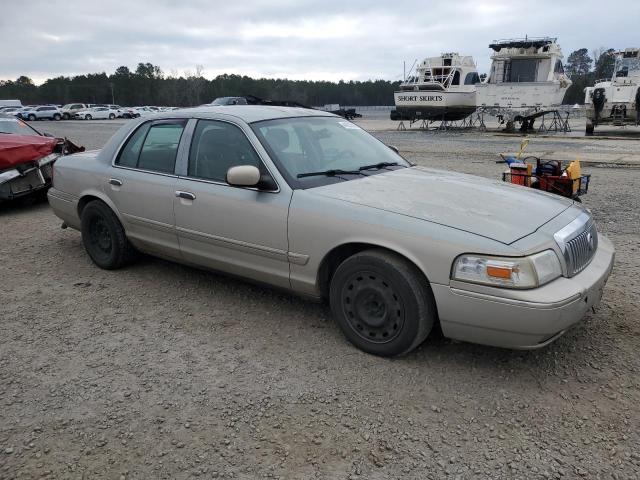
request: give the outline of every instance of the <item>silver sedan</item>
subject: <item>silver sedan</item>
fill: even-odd
[[[577,322],[598,302],[613,265],[614,247],[597,229],[589,211],[567,199],[502,182],[415,166],[351,122],[316,110],[261,106],[224,106],[174,111],[130,121],[115,134],[102,150],[64,157],[55,164],[53,188],[49,192],[50,205],[67,226],[80,230],[87,253],[100,268],[113,269],[128,265],[141,252],[242,277],[329,302],[338,325],[353,344],[370,353],[386,356],[401,355],[420,345],[438,321],[446,337],[495,346],[530,349],[545,346]]]

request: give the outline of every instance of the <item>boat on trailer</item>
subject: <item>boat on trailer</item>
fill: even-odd
[[[408,77],[401,83],[399,91],[394,92],[395,108],[391,113],[391,120],[432,120],[455,121],[464,119],[476,110],[476,83],[480,82],[475,63],[471,56],[461,56],[457,53],[444,53],[437,57],[424,58],[410,73]]]
[[[562,62],[563,54],[557,39],[552,37],[532,38],[525,37],[524,39],[514,39],[494,41],[489,47],[493,50],[491,69],[486,81],[477,85],[477,105],[489,111],[494,111],[512,121],[517,115],[521,118],[540,111],[550,110],[562,104],[565,93],[572,83],[565,73]]]
[[[585,89],[586,118],[586,135],[592,135],[596,126],[600,124],[611,124],[617,126],[624,126],[628,124],[637,125],[640,99],[640,48],[628,48],[623,51],[617,52],[615,60],[614,71],[611,79],[597,80],[594,86]]]

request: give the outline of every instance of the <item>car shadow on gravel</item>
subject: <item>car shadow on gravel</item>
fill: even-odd
[[[48,205],[47,197],[46,192],[39,192],[35,194],[8,201],[0,201],[0,216],[6,215],[17,214],[25,212]]]
[[[337,324],[333,320],[331,310],[326,302],[315,302],[281,290],[218,273],[144,256],[139,263],[127,270],[150,270],[149,275],[155,276],[163,269],[167,274],[167,281],[173,283],[177,282],[185,289],[198,296],[198,291],[214,291],[225,298],[225,303],[234,306],[245,305],[247,297],[253,300],[252,311],[269,311],[273,314],[263,319],[265,330],[278,328],[290,331],[301,331],[294,340],[304,343],[296,347],[294,343],[290,344],[293,349],[312,351],[320,328],[323,339],[337,356],[349,357],[360,352],[345,339]],[[592,337],[586,335],[584,326],[576,327],[552,344],[541,349],[528,351],[506,349],[455,341],[445,337],[437,323],[426,341],[415,350],[401,357],[390,359],[372,357],[374,362],[392,362],[396,368],[417,367],[426,369],[461,370],[473,370],[483,375],[502,375],[506,371],[515,376],[523,375],[529,378],[532,374],[539,383],[547,376],[554,376],[554,365],[564,361],[587,363],[600,352],[592,346],[585,347]],[[586,318],[586,322],[592,327],[592,319]],[[251,329],[248,325],[245,330],[249,336]],[[253,318],[238,320],[252,322]]]

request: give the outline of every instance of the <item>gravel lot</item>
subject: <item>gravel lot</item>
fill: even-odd
[[[101,271],[88,260],[77,231],[63,230],[46,203],[0,205],[0,257],[5,285],[0,292],[0,478],[287,478],[411,478],[548,478],[631,479],[640,477],[640,167],[586,167],[593,174],[591,192],[583,198],[617,248],[616,265],[598,310],[552,345],[536,352],[510,351],[448,341],[435,332],[415,353],[391,361],[361,353],[346,342],[331,318],[328,307],[218,275],[150,258],[122,271]],[[514,150],[520,139],[495,135],[380,131],[375,134],[420,164],[497,178],[504,167],[495,164],[498,152]],[[638,140],[532,138],[531,151],[612,153],[638,149]],[[68,137],[91,148],[99,148],[123,121],[70,122],[38,122],[41,130]]]

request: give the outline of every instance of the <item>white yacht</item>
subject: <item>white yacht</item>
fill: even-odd
[[[472,56],[461,56],[457,53],[444,53],[438,57],[427,58],[418,64],[413,73],[413,68],[408,77],[400,86],[400,91],[394,92],[396,110],[391,112],[391,120],[405,119],[410,120],[443,120],[450,121],[461,120],[475,111],[476,107],[476,84],[480,81]]]
[[[636,124],[638,120],[638,104],[640,100],[640,48],[628,48],[623,51],[616,53],[614,72],[611,79],[597,80],[594,87],[585,88],[585,100],[587,121],[586,126],[586,135],[592,135],[596,125],[606,123],[622,126],[628,123]]]
[[[537,110],[544,110],[561,104],[565,94],[572,82],[565,74],[562,62],[563,55],[556,38],[543,37],[545,38],[529,38],[494,41],[489,47],[493,50],[491,69],[486,81],[477,85],[477,103],[479,107],[502,109],[520,113]]]

